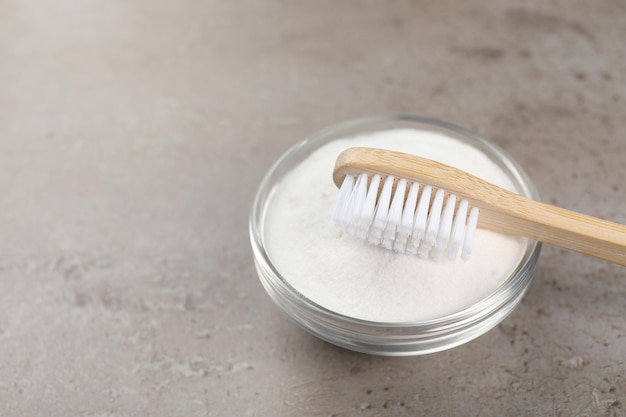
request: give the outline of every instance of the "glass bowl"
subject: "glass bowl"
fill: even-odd
[[[331,141],[365,133],[403,128],[408,128],[439,132],[477,148],[485,154],[505,172],[514,185],[519,194],[535,199],[539,198],[535,187],[517,163],[496,146],[466,129],[438,120],[406,115],[368,117],[344,122],[317,132],[292,147],[277,161],[262,180],[253,203],[249,221],[249,230],[255,265],[262,285],[278,307],[308,332],[330,343],[352,350],[364,353],[391,356],[403,356],[425,354],[448,349],[465,343],[487,332],[509,315],[519,303],[530,285],[541,248],[541,243],[528,240],[524,252],[518,265],[499,287],[487,296],[464,310],[438,318],[420,321],[398,322],[369,321],[347,316],[328,309],[312,301],[295,289],[272,262],[266,248],[264,236],[264,223],[269,202],[273,192],[284,176],[317,149]]]

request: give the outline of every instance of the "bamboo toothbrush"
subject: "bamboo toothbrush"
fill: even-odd
[[[535,240],[558,246],[626,266],[626,226],[532,200],[501,188],[456,168],[417,156],[398,152],[371,148],[349,148],[338,156],[333,175],[334,182],[341,189],[333,215],[334,221],[356,236],[397,251],[418,254],[423,257],[439,257],[446,253],[453,260],[462,246],[462,258],[467,259],[471,253],[473,236],[476,227]]]

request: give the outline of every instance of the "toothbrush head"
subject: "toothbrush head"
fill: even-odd
[[[470,258],[479,212],[478,207],[471,207],[468,200],[428,184],[424,184],[382,173],[362,172],[358,174],[346,173],[341,183],[339,194],[332,216],[333,222],[349,234],[373,244],[401,253],[416,255],[426,258],[455,260],[461,248],[461,258],[466,261]]]

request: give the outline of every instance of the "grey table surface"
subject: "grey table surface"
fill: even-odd
[[[282,1],[69,0],[50,2],[0,0],[0,416],[393,416],[435,415],[500,416],[626,416],[626,282],[624,268],[549,247],[544,248],[533,284],[520,306],[499,326],[470,343],[445,352],[410,358],[375,357],[340,349],[307,334],[280,312],[263,290],[254,270],[247,228],[249,208],[261,176],[287,148],[314,131],[343,120],[371,114],[407,113],[439,118],[467,127],[501,146],[528,171],[546,201],[626,224],[626,1],[566,1]]]

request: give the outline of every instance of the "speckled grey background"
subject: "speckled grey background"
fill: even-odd
[[[432,415],[497,416],[617,416],[626,414],[626,274],[623,268],[553,248],[545,247],[533,286],[518,309],[498,327],[467,345],[441,353],[415,358],[384,358],[357,354],[331,346],[303,332],[274,306],[256,278],[247,233],[248,209],[261,176],[288,147],[315,130],[343,120],[364,115],[401,112],[439,118],[467,127],[500,145],[525,167],[547,201],[626,224],[626,151],[626,4],[623,0],[571,1],[279,1],[68,0],[49,2],[3,0],[0,9],[0,416],[401,416]]]

